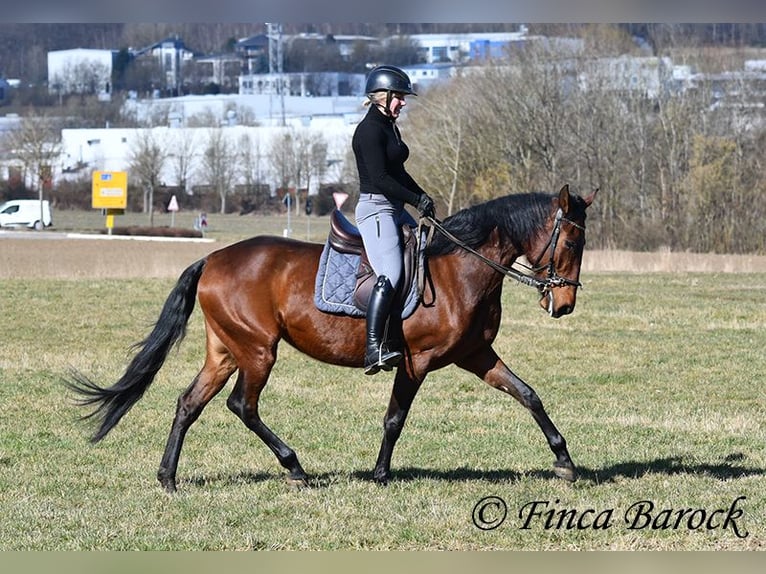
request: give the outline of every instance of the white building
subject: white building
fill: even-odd
[[[279,94],[281,85],[282,92],[287,95],[306,97],[349,96],[363,94],[366,78],[364,74],[357,74],[334,72],[305,72],[301,73],[248,74],[239,76],[239,94],[246,95],[255,95],[259,94],[272,95]]]
[[[278,139],[289,133],[293,137],[321,137],[327,148],[327,171],[321,180],[311,180],[309,193],[316,193],[320,184],[339,182],[356,124],[346,122],[342,116],[327,118],[307,126],[231,126],[219,128],[177,128],[163,127],[128,129],[62,129],[61,178],[79,180],[90,177],[93,171],[129,171],[131,156],[138,148],[140,140],[149,133],[153,141],[170,152],[159,179],[162,185],[178,186],[182,183],[177,169],[181,158],[191,167],[185,183],[188,194],[196,187],[207,185],[203,169],[205,152],[215,129],[220,129],[234,163],[240,164],[239,158],[247,145],[258,171],[249,175],[258,183],[265,184],[274,192],[279,186],[279,179],[270,159],[271,151]],[[245,183],[245,173],[238,173],[237,184]]]
[[[426,63],[433,63],[446,62],[461,63],[472,60],[501,57],[505,55],[505,51],[513,44],[523,42],[528,39],[526,26],[521,25],[518,32],[496,33],[466,33],[444,34],[413,34],[408,37],[418,44],[420,52]]]
[[[77,49],[52,51],[47,54],[49,92],[56,95],[73,94],[96,94],[103,98],[108,98],[112,92],[111,81],[115,51],[109,50],[86,49]]]
[[[199,124],[199,119],[204,116],[214,119],[221,125],[254,124],[265,126],[279,126],[283,125],[308,126],[322,117],[335,116],[345,123],[357,123],[363,110],[361,96],[316,97],[304,97],[287,95],[283,97],[275,94],[220,94],[218,95],[193,95],[171,98],[128,100],[125,104],[126,115],[132,115],[139,123],[153,125],[168,125],[172,127],[182,127]]]
[[[584,71],[579,74],[580,87],[586,90],[593,87],[615,91],[638,94],[650,98],[656,98],[671,87],[673,76],[673,65],[670,58],[621,56],[614,58],[599,58],[585,62]]]

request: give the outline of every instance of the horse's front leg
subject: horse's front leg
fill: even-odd
[[[489,385],[512,396],[530,411],[534,419],[542,430],[555,457],[554,468],[555,475],[567,481],[574,482],[577,478],[577,472],[567,449],[566,442],[547,414],[540,399],[534,390],[506,366],[491,347],[486,348],[457,363],[458,366],[475,374]]]
[[[387,484],[391,474],[390,469],[393,450],[405,423],[409,410],[422,382],[422,381],[411,378],[403,364],[398,368],[388,408],[384,417],[384,428],[383,437],[373,475],[374,480],[380,484]]]

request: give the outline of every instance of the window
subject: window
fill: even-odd
[[[447,48],[443,46],[439,47],[433,47],[432,52],[433,61],[439,62],[440,61],[445,61],[448,59],[447,54]]]

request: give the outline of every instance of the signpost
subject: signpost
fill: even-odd
[[[173,194],[167,207],[167,210],[171,212],[171,227],[174,227],[175,214],[179,209],[178,201],[175,195]]]
[[[349,194],[345,192],[333,192],[332,196],[335,202],[337,209],[340,210],[343,204],[348,198]]]
[[[114,225],[114,215],[123,215],[127,206],[127,172],[113,171],[94,171],[92,178],[92,207],[96,209],[101,209],[106,216],[106,226],[110,236]]]
[[[283,231],[283,237],[289,237],[292,232],[291,223],[291,205],[292,207],[291,196],[288,190],[283,200],[287,207],[287,227]]]

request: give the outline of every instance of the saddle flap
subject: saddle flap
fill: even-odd
[[[415,231],[411,226],[404,224],[402,228],[403,241],[404,271],[402,284],[397,292],[396,298],[399,304],[403,304],[410,291],[411,286],[416,275],[416,268],[418,256],[417,251],[418,243]],[[357,308],[366,311],[369,298],[377,278],[368,260],[366,252],[362,251],[356,277],[356,286],[353,299]]]

